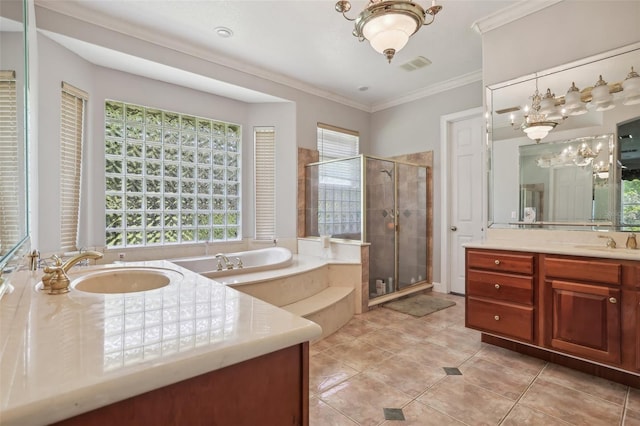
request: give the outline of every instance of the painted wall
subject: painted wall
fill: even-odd
[[[574,0],[565,0],[533,14],[510,23],[483,34],[483,79],[486,86],[557,66],[639,41],[640,37],[640,2],[636,0],[619,1],[611,0],[590,1]]]
[[[39,125],[42,135],[37,148],[41,159],[39,163],[38,197],[33,216],[41,225],[42,233],[35,244],[43,252],[57,251],[59,238],[59,206],[57,188],[59,177],[56,165],[59,149],[60,82],[64,80],[90,93],[90,99],[87,109],[87,145],[84,157],[85,180],[83,184],[82,227],[79,238],[81,246],[102,246],[104,242],[104,157],[103,153],[104,99],[113,99],[237,123],[243,125],[243,236],[250,239],[254,234],[253,219],[253,126],[271,125],[276,127],[276,143],[277,169],[276,174],[277,238],[294,239],[296,235],[296,184],[297,179],[296,158],[298,145],[312,148],[316,147],[316,124],[322,122],[360,131],[363,150],[368,146],[370,115],[365,112],[313,95],[252,77],[252,85],[264,88],[270,84],[270,95],[295,97],[296,102],[250,104],[94,65],[81,58],[45,36],[39,35],[42,45],[39,51],[40,84],[44,88],[40,96],[41,119]],[[205,61],[146,43],[147,52],[156,60],[162,57],[171,65],[212,76],[215,65]],[[125,36],[117,35],[112,39],[119,42]],[[60,19],[57,24],[68,24],[67,19]],[[129,38],[133,47],[140,41]],[[98,33],[106,30],[92,27]]]
[[[433,282],[440,282],[440,249],[441,245],[440,236],[441,216],[440,212],[441,200],[441,182],[440,145],[441,139],[440,120],[441,116],[481,106],[482,102],[482,82],[477,82],[465,86],[371,114],[371,133],[372,137],[369,154],[384,157],[424,151],[433,151],[434,165],[433,169],[434,185],[434,216],[433,231],[434,235],[433,272]]]

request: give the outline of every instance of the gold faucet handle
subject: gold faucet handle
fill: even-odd
[[[51,267],[45,267],[44,272],[52,275],[48,281],[48,294],[63,294],[69,292],[70,280],[62,266],[53,266]]]

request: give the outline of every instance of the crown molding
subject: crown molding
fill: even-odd
[[[296,79],[276,73],[219,55],[214,54],[207,50],[162,34],[154,31],[149,31],[139,27],[133,27],[126,25],[123,21],[105,16],[99,13],[83,8],[79,8],[71,2],[61,2],[53,0],[35,0],[36,6],[82,21],[131,37],[169,49],[259,78],[332,101],[366,112],[372,112],[371,105],[360,103],[328,91],[322,90]],[[283,97],[282,95],[269,94],[274,96]]]
[[[473,83],[478,81],[482,81],[482,70],[476,70],[476,71],[452,78],[444,81],[410,93],[406,95],[380,103],[372,104],[371,112],[376,112],[427,97],[444,92]]]
[[[522,1],[506,7],[484,18],[479,19],[472,24],[471,28],[481,35],[485,33],[500,27],[521,18],[563,1],[564,0],[539,0],[535,1],[527,0]]]

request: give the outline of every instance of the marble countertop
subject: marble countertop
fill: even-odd
[[[0,303],[0,423],[4,425],[47,424],[161,387],[316,338],[322,333],[318,325],[260,300],[165,261],[129,262],[125,266],[146,266],[172,269],[180,272],[179,277],[166,287],[145,292],[118,294],[94,294],[74,290],[62,295],[51,295],[35,290],[43,272],[17,271],[11,279],[16,291],[4,296]],[[103,269],[120,265],[105,265],[100,267],[74,268],[69,275],[71,279],[91,269]]]
[[[480,242],[473,242],[462,245],[467,248],[475,248],[544,253],[577,256],[597,257],[604,258],[640,261],[640,249],[612,248],[606,247],[604,239],[600,245],[592,244],[585,244],[559,243],[535,241],[533,242],[509,240],[492,239]]]

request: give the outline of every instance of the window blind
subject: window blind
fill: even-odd
[[[324,161],[339,158],[354,156],[359,154],[359,136],[358,132],[340,128],[324,124],[318,122],[317,129],[317,146],[320,156],[320,161]]]
[[[255,239],[260,240],[274,239],[275,235],[275,222],[276,218],[275,201],[275,129],[271,127],[254,128],[255,138],[254,146],[255,158]]]
[[[19,239],[19,204],[18,198],[19,178],[18,166],[17,99],[17,91],[15,75],[15,71],[0,71],[0,253],[3,247],[12,247]]]
[[[87,93],[68,84],[63,81],[61,95],[60,147],[60,225],[61,229],[60,244],[62,250],[77,250],[81,182],[82,148],[83,142],[85,106],[88,97]]]

